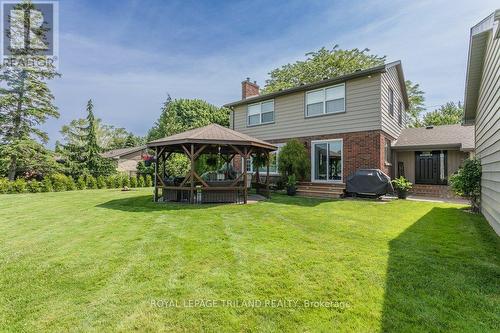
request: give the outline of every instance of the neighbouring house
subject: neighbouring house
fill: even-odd
[[[102,157],[109,158],[117,161],[117,172],[125,172],[131,175],[136,175],[137,163],[142,160],[147,156],[147,148],[144,144],[144,146],[131,147],[111,150],[101,154]]]
[[[230,127],[239,132],[273,143],[279,148],[289,140],[295,138],[303,142],[309,152],[311,160],[311,171],[306,183],[302,183],[298,189],[298,194],[324,196],[330,196],[332,188],[343,189],[347,177],[360,168],[379,168],[388,175],[394,175],[394,166],[391,160],[391,146],[399,137],[406,124],[405,111],[408,107],[408,100],[401,61],[397,61],[353,73],[264,95],[259,95],[259,86],[248,79],[242,82],[242,99],[224,106],[231,108],[230,119]],[[278,161],[275,157],[270,171],[277,173]],[[235,159],[235,168],[241,168],[241,159]],[[247,170],[252,172],[252,162],[248,161]]]
[[[465,123],[475,124],[475,147],[476,155],[482,164],[481,197],[481,211],[496,232],[500,235],[500,9],[499,9],[471,28],[465,90]]]
[[[455,197],[448,185],[448,178],[459,169],[465,159],[470,158],[474,151],[474,126],[449,125],[431,126],[420,128],[409,128],[403,129],[397,140],[392,146],[392,156],[391,160],[394,166],[393,177],[403,176],[414,184],[412,191],[415,195],[446,197]]]

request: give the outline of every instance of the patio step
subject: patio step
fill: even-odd
[[[344,193],[345,188],[345,184],[316,183],[310,182],[300,182],[297,186],[297,196],[310,197],[333,198],[340,198]]]

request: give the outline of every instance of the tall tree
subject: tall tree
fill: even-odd
[[[214,123],[224,126],[229,126],[229,110],[225,108],[220,108],[199,99],[178,99],[172,100],[169,95],[162,108],[160,117],[149,131],[147,137],[148,141],[154,140],[190,129],[199,127]]]
[[[425,100],[424,93],[420,88],[419,84],[414,83],[409,80],[405,81],[409,102],[409,108],[407,112],[409,116],[409,127],[417,127],[421,126],[420,117],[422,113],[425,109],[424,104]]]
[[[97,142],[96,127],[96,120],[93,111],[93,104],[91,98],[87,104],[86,111],[87,109],[87,120],[88,126],[86,129],[86,157],[87,167],[94,175],[100,167],[100,155],[101,150]]]
[[[424,115],[421,124],[422,126],[439,125],[445,125],[460,124],[464,115],[464,111],[463,106],[460,101],[456,104],[453,102],[448,102],[437,109]]]
[[[143,144],[143,138],[139,137],[128,131],[125,128],[117,127],[103,123],[101,119],[95,118],[97,142],[100,148],[104,151],[128,147],[131,143],[135,146]],[[87,118],[79,118],[77,119],[73,119],[70,123],[63,125],[60,131],[64,141],[67,144],[83,145],[85,137],[85,131],[88,126]]]
[[[46,57],[28,47],[22,50],[10,48],[11,53],[18,60],[16,66],[0,65],[0,81],[3,85],[0,89],[0,143],[9,147],[8,152],[8,178],[13,181],[19,173],[19,162],[22,158],[22,154],[36,154],[40,147],[37,139],[43,142],[48,142],[48,135],[39,129],[39,125],[44,123],[49,117],[56,117],[60,116],[54,103],[54,98],[46,82],[60,75]],[[30,1],[19,3],[15,8],[26,12],[35,7]],[[43,39],[47,31],[47,27],[34,28],[29,31],[34,33]],[[25,15],[25,27],[29,25],[29,15]]]
[[[261,93],[269,93],[297,86],[303,83],[311,83],[323,80],[325,78],[330,78],[355,72],[357,70],[361,70],[383,64],[386,57],[369,54],[370,50],[366,48],[362,50],[356,48],[348,50],[341,49],[336,45],[331,49],[323,47],[317,51],[306,53],[306,60],[284,65],[271,71],[269,74],[270,78],[266,80],[266,84]]]
[[[86,107],[87,115],[85,119],[78,119],[70,123],[71,126],[65,126],[61,132],[65,140],[65,144],[59,144],[56,152],[63,156],[66,172],[75,178],[83,174],[88,173],[94,176],[107,175],[115,172],[115,167],[114,162],[101,156],[102,148],[98,142],[98,120],[94,114],[92,100],[89,100]]]

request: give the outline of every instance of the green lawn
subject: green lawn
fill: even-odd
[[[402,332],[439,331],[483,332],[500,330],[500,241],[482,217],[470,214],[458,205],[403,201],[385,203],[345,200],[332,202],[275,195],[271,201],[248,205],[195,206],[151,203],[150,189],[123,193],[114,189],[57,193],[9,195],[0,195],[0,331],[183,331],[310,331],[398,331]]]

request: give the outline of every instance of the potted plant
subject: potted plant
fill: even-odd
[[[402,176],[391,181],[397,191],[398,195],[398,198],[402,199],[406,199],[408,194],[409,190],[411,190],[413,184],[406,179],[406,178]]]
[[[287,191],[287,195],[292,196],[296,194],[296,187],[297,183],[296,176],[294,175],[289,175],[286,184]]]

